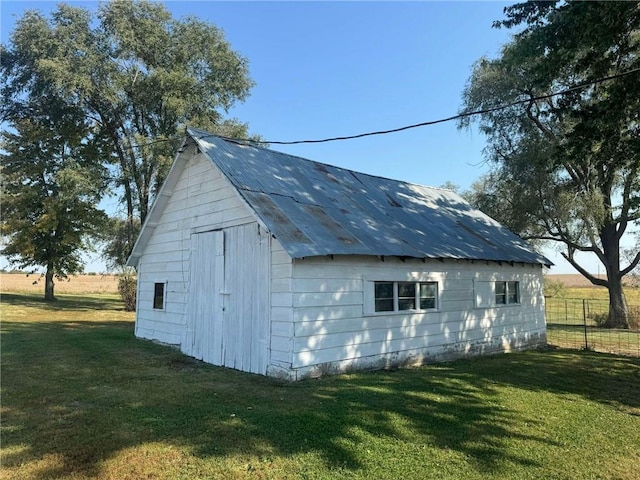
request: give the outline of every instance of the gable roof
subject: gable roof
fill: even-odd
[[[551,265],[550,261],[536,252],[529,244],[480,211],[472,208],[465,200],[453,192],[370,175],[224,139],[190,127],[186,133],[231,183],[246,203],[292,258],[329,255],[363,255],[518,262]]]

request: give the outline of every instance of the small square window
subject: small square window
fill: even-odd
[[[517,304],[520,300],[519,295],[519,282],[515,281],[499,281],[495,283],[495,300],[497,305]]]
[[[165,283],[154,283],[154,290],[153,309],[164,309],[165,285]]]

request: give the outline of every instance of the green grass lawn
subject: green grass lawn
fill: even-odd
[[[133,315],[122,311],[117,298],[97,296],[79,297],[64,296],[52,307],[29,295],[2,295],[2,442],[0,479],[208,479],[212,478],[371,479],[636,479],[640,477],[640,360],[594,353],[560,350],[502,355],[390,372],[360,373],[289,384],[254,375],[214,367],[188,359],[173,349],[133,338]]]

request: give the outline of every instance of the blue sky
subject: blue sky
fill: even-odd
[[[243,2],[170,1],[164,3],[176,18],[192,15],[221,27],[233,48],[248,58],[250,73],[256,84],[246,102],[233,108],[228,115],[249,123],[251,131],[273,141],[327,138],[389,129],[451,116],[461,108],[461,94],[474,64],[481,56],[495,57],[510,37],[510,31],[490,28],[493,21],[502,18],[502,8],[510,2]],[[482,154],[485,139],[476,131],[459,131],[454,121],[398,133],[330,143],[272,147],[277,150],[367,173],[434,186],[452,182],[465,189],[486,171]],[[54,1],[37,2],[4,0],[0,3],[2,44],[6,44],[16,21],[29,7],[47,13],[56,8]],[[552,273],[574,273],[551,250],[546,254],[558,265]],[[87,267],[88,271],[105,270],[100,262],[93,258]],[[94,10],[98,2],[66,2]]]

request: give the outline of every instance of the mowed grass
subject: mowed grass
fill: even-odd
[[[489,479],[637,479],[640,475],[640,360],[594,353],[558,350],[493,356],[390,372],[360,373],[287,384],[266,378],[211,366],[190,359],[171,348],[133,338],[133,315],[123,312],[116,298],[99,296],[65,297],[51,307],[32,295],[2,295],[2,442],[0,479],[195,479],[228,478],[275,479],[400,479]]]

